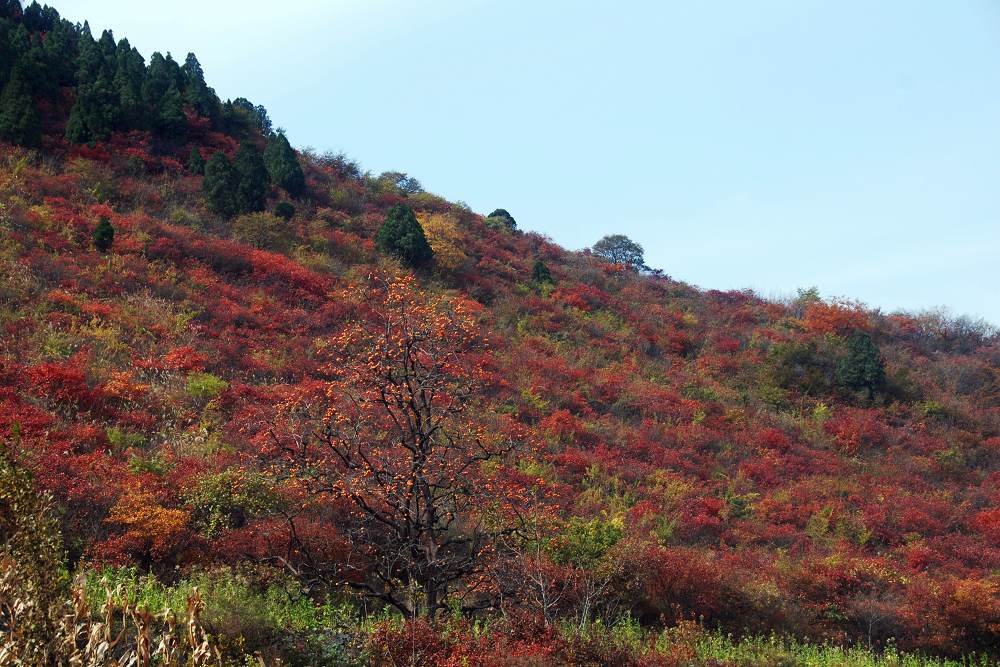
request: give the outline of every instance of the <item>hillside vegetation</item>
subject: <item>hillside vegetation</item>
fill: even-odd
[[[916,665],[1000,660],[1000,336],[984,323],[934,313],[888,314],[805,290],[781,303],[745,291],[703,291],[645,266],[641,247],[614,232],[590,251],[572,252],[518,225],[504,208],[485,216],[434,195],[405,173],[369,174],[344,156],[294,151],[260,105],[217,99],[193,53],[181,64],[157,53],[146,60],[126,41],[63,21],[53,9],[0,2],[0,581],[0,664],[67,664],[73,650],[96,666],[133,654],[140,664],[355,664]],[[122,640],[101,654],[66,617]]]

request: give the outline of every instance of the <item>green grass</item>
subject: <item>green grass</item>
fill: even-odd
[[[843,647],[825,644],[810,644],[776,636],[735,639],[719,633],[707,633],[697,640],[695,647],[699,661],[718,661],[734,667],[955,667],[986,667],[999,663],[987,657],[968,657],[962,660],[952,660],[926,657],[913,654],[904,654],[891,647],[881,652],[862,647]]]

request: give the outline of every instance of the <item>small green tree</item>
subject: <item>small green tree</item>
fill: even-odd
[[[94,247],[99,253],[107,253],[112,246],[114,241],[115,231],[109,220],[105,217],[101,217],[99,222],[93,233],[92,240]]]
[[[621,264],[636,270],[645,268],[643,247],[620,233],[603,237],[592,248],[593,253],[612,263]]]
[[[837,379],[842,386],[855,390],[866,390],[869,401],[873,398],[876,392],[881,390],[885,384],[885,364],[878,347],[869,334],[863,331],[855,331],[847,340],[847,349],[846,354],[840,361],[837,368]]]
[[[235,195],[237,211],[241,213],[249,213],[262,211],[265,207],[269,184],[268,176],[261,151],[252,142],[243,142],[236,154],[233,165],[237,174],[238,182]]]
[[[541,259],[537,259],[534,264],[532,271],[532,281],[540,285],[545,283],[554,284],[554,279],[548,267]]]
[[[266,212],[259,212],[241,215],[234,220],[232,226],[233,237],[242,242],[260,249],[274,250],[279,251],[287,250],[291,244],[291,235],[286,221],[279,217]]]
[[[275,185],[284,189],[294,197],[300,196],[305,187],[305,180],[304,175],[295,153],[283,132],[279,131],[269,138],[264,153],[264,163],[271,182]]]
[[[187,166],[190,173],[196,175],[205,175],[205,161],[201,154],[200,149],[196,146],[192,148],[188,161]]]
[[[222,151],[214,153],[205,164],[205,177],[203,183],[203,191],[210,209],[216,214],[227,218],[236,214],[238,210],[235,196],[239,177],[228,159]]]
[[[379,251],[396,257],[409,266],[416,267],[428,264],[433,258],[433,252],[426,238],[423,230],[416,218],[413,210],[406,206],[396,205],[390,209],[382,226],[376,236],[376,245]]]
[[[496,209],[487,216],[487,224],[494,225],[494,224],[501,225],[509,230],[513,230],[517,229],[517,224],[515,220],[506,209],[500,208]]]

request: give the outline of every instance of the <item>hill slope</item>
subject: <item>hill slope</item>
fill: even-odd
[[[71,568],[134,566],[167,582],[241,562],[260,587],[287,573],[315,599],[357,602],[368,594],[409,614],[428,610],[396,595],[433,579],[441,607],[508,619],[507,651],[526,650],[534,625],[613,623],[624,614],[654,631],[689,619],[737,633],[785,633],[808,639],[898,646],[944,654],[1000,652],[1000,343],[989,327],[932,315],[889,315],[807,293],[788,303],[768,302],[749,292],[704,292],[675,280],[560,248],[544,237],[424,192],[404,174],[373,177],[342,156],[296,155],[303,182],[279,176],[280,142],[263,110],[247,102],[219,103],[190,56],[184,69],[157,56],[137,70],[130,46],[62,22],[51,11],[8,6],[0,33],[5,69],[0,76],[0,169],[0,426],[6,449],[58,502]],[[445,469],[463,455],[475,463],[446,477],[462,493],[441,504],[456,516],[441,535],[482,537],[484,544],[461,543],[474,562],[449,580],[439,558],[434,575],[378,571],[395,530],[359,520],[355,500],[392,504],[352,466],[310,450],[341,416],[355,428],[356,442],[337,431],[342,446],[395,461],[393,428],[371,404],[399,356],[372,357],[372,328],[398,313],[414,331],[433,321],[419,345],[448,359],[427,382],[439,382],[450,429],[466,438],[436,464]],[[378,233],[388,216],[412,209],[435,257],[412,268],[392,255]],[[215,154],[227,155],[234,171],[213,191],[219,167]],[[105,219],[115,232],[104,253],[95,231]],[[478,461],[467,443],[498,448]],[[244,192],[228,211],[214,198]],[[129,85],[145,100],[129,113]],[[91,98],[116,100],[105,116]]]

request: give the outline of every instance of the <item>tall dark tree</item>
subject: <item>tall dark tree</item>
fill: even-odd
[[[132,47],[126,39],[122,39],[117,46],[115,61],[114,87],[118,96],[120,113],[119,118],[119,128],[124,130],[141,128],[145,126],[147,117],[143,94],[143,87],[146,70],[144,60],[137,50]]]
[[[295,153],[283,132],[279,131],[269,137],[264,153],[264,162],[272,183],[284,189],[293,196],[300,196],[305,187],[304,175]]]
[[[155,120],[155,127],[159,134],[166,139],[179,142],[183,140],[186,133],[186,120],[183,108],[183,99],[179,90],[172,84],[161,100]]]
[[[9,19],[20,19],[23,13],[20,0],[0,0],[0,18]]]
[[[238,183],[236,191],[236,205],[239,213],[248,213],[262,211],[265,207],[269,186],[269,180],[262,154],[256,145],[250,142],[243,142],[237,152],[233,163],[238,177]]]
[[[231,162],[222,152],[216,152],[210,157],[205,166],[205,176],[203,182],[203,191],[209,208],[218,215],[225,217],[231,217],[237,213],[236,192],[239,178]]]
[[[66,135],[69,140],[75,143],[81,143],[106,140],[115,127],[120,111],[119,99],[113,85],[114,73],[112,63],[107,60],[104,52],[109,34],[105,31],[101,42],[94,41],[86,28],[80,39],[80,54],[78,60],[76,98],[67,124]]]
[[[841,385],[854,390],[866,390],[869,400],[885,386],[885,365],[879,349],[868,333],[861,331],[856,331],[848,337],[846,354],[840,361],[837,368],[837,379]]]
[[[58,13],[52,9],[55,18],[52,29],[46,33],[42,44],[45,58],[47,62],[47,75],[50,81],[57,90],[62,86],[70,86],[75,83],[76,65],[78,54],[78,44],[80,36],[75,27],[67,21],[58,18]]]
[[[181,92],[184,87],[184,77],[179,67],[169,54],[165,56],[157,52],[151,56],[143,87],[143,98],[151,121],[150,125],[164,138],[176,140],[183,136],[183,99]]]
[[[184,77],[184,102],[196,111],[200,116],[214,120],[217,118],[219,102],[214,90],[207,85],[205,81],[203,69],[194,53],[188,53],[181,71]]]
[[[195,175],[205,175],[205,162],[198,147],[194,146],[191,150],[187,165],[189,172]]]
[[[376,245],[380,252],[394,256],[409,266],[418,267],[428,264],[433,258],[433,252],[418,221],[412,209],[402,205],[396,205],[390,209],[383,224],[376,235]]]
[[[0,138],[10,142],[30,146],[36,145],[40,138],[40,120],[35,104],[21,75],[16,70],[4,86],[0,96]]]
[[[223,106],[221,120],[224,131],[235,136],[248,136],[256,132],[266,135],[270,134],[272,125],[265,108],[260,105],[255,106],[248,100],[242,97],[231,101],[227,101]]]

